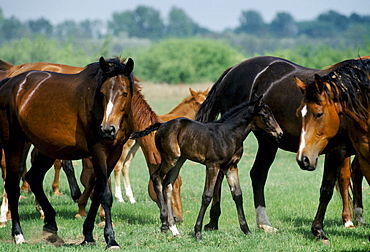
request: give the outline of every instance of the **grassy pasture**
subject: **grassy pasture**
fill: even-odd
[[[300,170],[295,160],[295,154],[279,150],[275,161],[270,171],[265,190],[269,220],[280,231],[275,234],[264,233],[256,227],[251,184],[249,173],[257,148],[257,144],[252,133],[245,142],[244,156],[239,165],[239,172],[244,198],[244,207],[247,220],[252,232],[251,236],[245,236],[239,228],[235,206],[226,183],[224,180],[222,200],[222,214],[218,231],[203,232],[203,241],[197,242],[194,237],[193,229],[200,205],[205,175],[205,170],[203,166],[190,161],[185,162],[181,174],[183,180],[182,193],[185,222],[178,226],[181,237],[172,237],[171,233],[163,234],[160,231],[159,211],[155,203],[151,201],[147,193],[147,183],[149,178],[143,154],[139,151],[131,166],[130,175],[132,188],[137,201],[136,204],[114,202],[112,211],[116,238],[122,249],[129,251],[291,251],[370,251],[370,245],[368,238],[369,232],[365,226],[352,229],[344,229],[341,220],[341,199],[336,193],[329,205],[324,223],[326,232],[331,240],[329,245],[318,243],[313,238],[310,229],[318,205],[319,193],[323,168],[323,158],[321,157],[317,171],[309,172]],[[21,200],[19,206],[22,226],[27,244],[19,245],[12,245],[11,224],[0,230],[0,251],[38,251],[43,248],[52,251],[102,251],[105,247],[103,229],[97,226],[94,231],[94,236],[97,242],[97,246],[87,247],[76,246],[82,241],[82,226],[84,219],[74,219],[78,206],[70,199],[68,186],[64,173],[61,174],[60,189],[65,195],[52,197],[51,182],[54,174],[52,168],[48,173],[44,183],[44,187],[57,213],[58,234],[67,244],[56,248],[41,239],[43,222],[34,208],[34,198],[32,194],[24,194],[27,198]],[[143,92],[152,108],[159,114],[167,112],[189,94],[189,85],[158,85],[142,83]],[[364,182],[365,221],[369,222],[369,216],[366,211],[369,207],[369,186]],[[212,84],[190,85],[195,90],[203,90]],[[81,169],[80,161],[75,161],[76,175]],[[204,224],[208,223],[208,215],[206,215]],[[95,224],[99,223],[98,216]]]

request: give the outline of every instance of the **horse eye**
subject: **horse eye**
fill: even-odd
[[[122,96],[127,97],[128,93],[127,92],[123,92],[122,95]]]
[[[317,119],[322,117],[323,115],[323,113],[318,113],[314,115],[314,118]]]

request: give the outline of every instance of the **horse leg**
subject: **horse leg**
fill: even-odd
[[[44,222],[44,226],[43,228],[44,232],[51,233],[56,235],[58,230],[57,225],[55,219],[56,213],[45,194],[43,188],[43,182],[46,172],[50,169],[53,164],[55,160],[44,155],[40,152],[38,152],[33,156],[31,169],[27,172],[25,177],[27,182],[30,184],[31,189],[43,210],[45,214]]]
[[[100,146],[96,146],[92,159],[94,171],[96,177],[96,181],[91,205],[85,221],[83,227],[83,233],[85,237],[83,243],[84,244],[88,244],[95,243],[93,236],[94,221],[100,204],[100,202],[105,212],[105,220],[104,236],[107,244],[107,248],[119,248],[119,246],[115,239],[114,234],[113,225],[112,227],[111,209],[113,200],[111,191],[109,187],[108,180],[110,174],[119,158],[119,156],[122,152],[122,149],[120,149],[119,154],[109,159],[109,166],[107,163],[107,157],[104,152],[100,151]]]
[[[351,174],[350,167],[350,157],[346,157],[341,166],[338,179],[339,188],[343,203],[342,218],[344,225],[345,228],[352,228],[355,226],[354,225],[352,221],[352,217],[350,208],[350,204],[349,187]]]
[[[214,230],[218,230],[218,221],[221,214],[221,208],[220,206],[221,196],[222,182],[224,178],[224,174],[223,172],[219,172],[215,186],[214,194],[210,211],[210,222],[204,226],[204,230],[209,231]]]
[[[168,213],[166,203],[163,194],[163,180],[164,174],[161,174],[161,171],[163,163],[161,163],[158,169],[152,174],[151,175],[151,180],[153,184],[154,189],[156,193],[157,199],[157,203],[160,209],[160,217],[162,225],[161,228],[161,232],[167,232],[169,228],[168,217]]]
[[[75,216],[75,218],[85,217],[86,215],[86,210],[85,210],[87,203],[88,199],[92,194],[95,184],[95,179],[96,179],[92,163],[91,158],[85,158],[83,159],[82,160],[82,171],[80,177],[81,182],[84,186],[84,190],[81,196],[79,197],[78,202],[78,212]]]
[[[243,204],[242,191],[240,185],[237,166],[231,165],[227,170],[223,169],[227,179],[233,199],[236,205],[238,216],[240,226],[241,230],[247,235],[252,233],[251,232],[248,226],[243,208]]]
[[[353,185],[353,198],[354,212],[354,216],[355,224],[358,225],[366,225],[366,223],[363,217],[363,210],[362,193],[362,189],[363,175],[360,168],[357,156],[356,155],[352,163],[352,170],[351,174]]]
[[[23,171],[22,177],[22,181],[21,190],[24,192],[29,192],[29,189],[30,191],[29,185],[25,179],[25,175],[27,171],[27,167],[26,165],[27,157],[29,152],[30,146],[31,148],[31,143],[27,142],[29,143],[25,143],[24,149],[23,151],[21,164],[21,168]]]
[[[4,149],[5,153],[6,168],[5,189],[7,193],[8,197],[9,208],[11,213],[12,221],[12,236],[15,243],[18,244],[24,243],[25,241],[21,227],[18,209],[18,205],[20,193],[19,183],[23,172],[21,164],[22,158],[22,154],[25,143],[23,139],[11,139],[8,146]]]
[[[3,185],[4,187],[2,204],[0,210],[0,228],[5,227],[7,223],[7,216],[9,207],[8,204],[8,199],[7,194],[5,188],[6,169],[5,161],[5,157],[3,149],[1,149],[0,154],[0,166],[2,173]]]
[[[325,242],[329,241],[328,237],[325,234],[323,229],[324,227],[323,223],[327,207],[332,197],[335,185],[338,178],[340,169],[344,165],[342,164],[346,158],[342,152],[333,150],[329,153],[325,155],[325,159],[324,170],[320,192],[320,196],[318,209],[314,220],[311,227],[311,231],[316,238],[319,242],[321,240]],[[337,146],[338,150],[342,148],[341,146]]]
[[[71,196],[74,202],[77,202],[81,195],[81,192],[76,179],[73,165],[71,160],[62,160],[61,164],[64,171],[67,177],[68,182],[71,194]]]
[[[52,185],[53,194],[56,195],[62,195],[62,194],[59,190],[59,181],[61,166],[62,168],[61,160],[57,159],[54,163],[54,171],[55,169],[54,178]]]
[[[220,169],[218,166],[214,165],[212,166],[207,166],[206,169],[206,177],[204,189],[202,197],[202,202],[200,210],[197,219],[196,223],[194,227],[195,234],[197,241],[203,240],[202,239],[202,233],[201,233],[204,216],[205,212],[213,197],[213,194],[218,175]]]
[[[258,228],[262,229],[267,232],[275,232],[278,230],[273,227],[268,218],[266,210],[266,206],[264,194],[264,189],[266,182],[269,169],[273,162],[275,158],[277,151],[277,147],[272,145],[269,141],[262,136],[262,137],[255,133],[259,144],[258,149],[254,163],[250,172],[250,176],[252,181],[252,185],[254,198],[254,202],[256,215],[256,223]]]
[[[168,210],[168,218],[169,228],[172,232],[174,237],[180,235],[179,231],[177,229],[172,207],[172,202],[173,186],[174,182],[178,176],[181,168],[183,164],[186,160],[186,158],[182,157],[180,157],[177,161],[174,167],[167,173],[165,178],[163,181],[164,194],[164,198],[165,198]]]
[[[180,196],[181,190],[182,181],[181,176],[177,176],[177,177],[174,183],[173,182],[172,197],[172,209],[174,218],[176,223],[182,223],[184,219],[183,214],[183,210],[181,198]]]
[[[129,173],[129,169],[131,162],[133,159],[140,146],[140,145],[138,141],[135,141],[135,142],[130,149],[125,159],[123,167],[122,172],[126,195],[129,199],[130,203],[136,203],[136,201],[133,195],[132,189],[130,184]]]

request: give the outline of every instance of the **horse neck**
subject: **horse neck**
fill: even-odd
[[[190,119],[193,120],[195,119],[196,111],[194,104],[195,100],[190,97],[188,97],[166,114],[158,116],[162,122],[168,121],[179,117],[185,117]]]
[[[253,110],[249,107],[242,109],[231,115],[225,120],[221,122],[221,125],[223,125],[229,129],[230,134],[233,134],[234,140],[238,142],[243,141],[247,137],[251,130],[254,117],[258,115],[253,115]]]
[[[137,131],[143,130],[150,125],[154,123],[159,121],[158,115],[154,112],[150,106],[144,98],[140,91],[136,89],[134,92],[132,100],[132,104],[131,108],[133,117],[134,125],[134,130]]]
[[[365,121],[359,118],[356,114],[357,113],[352,112],[352,111],[347,109],[343,109],[343,113],[350,119],[359,125],[360,128],[366,132],[369,133],[370,118],[369,118]]]

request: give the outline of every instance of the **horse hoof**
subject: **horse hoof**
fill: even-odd
[[[317,239],[317,243],[321,243],[325,245],[330,245],[330,240],[328,239]]]
[[[344,225],[344,226],[346,229],[349,228],[355,228],[355,227],[352,221],[347,221]]]
[[[263,224],[259,224],[261,225],[258,225],[258,229],[259,228],[263,230],[267,233],[277,233],[278,229],[277,229],[272,226]]]
[[[213,225],[209,223],[210,224],[205,225],[204,228],[205,231],[213,231],[218,230],[218,225]]]
[[[114,245],[114,246],[107,247],[109,246],[106,247],[107,250],[111,250],[120,249],[120,246],[118,245]]]
[[[96,242],[95,241],[91,242],[89,242],[85,240],[79,245],[82,246],[95,246],[96,244]]]
[[[54,246],[58,247],[64,244],[63,238],[62,240],[60,237],[55,233],[57,232],[48,232],[44,231],[43,234],[43,238],[41,238],[49,243],[53,244]]]
[[[197,241],[201,241],[202,239],[202,234],[201,233],[197,233],[196,235],[196,239]]]

